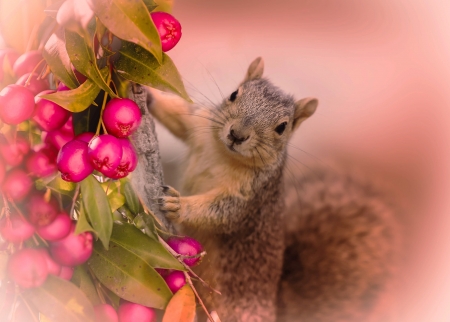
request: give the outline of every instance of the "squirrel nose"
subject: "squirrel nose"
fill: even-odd
[[[234,129],[230,129],[230,134],[226,137],[235,144],[238,145],[239,145],[244,142],[250,137],[248,136],[245,137],[245,136],[236,132]]]

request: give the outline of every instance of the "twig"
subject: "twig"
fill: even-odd
[[[72,214],[74,210],[76,201],[76,200],[78,197],[80,190],[80,185],[78,182],[76,185],[76,190],[74,195],[72,199],[72,203],[71,208],[69,213],[69,217],[70,215],[73,219]]]
[[[214,322],[214,320],[209,313],[202,300],[198,294],[196,290],[188,273],[187,272],[183,272],[185,276],[187,283],[189,284],[195,295],[199,301],[199,302],[206,314],[208,318],[211,322]]]

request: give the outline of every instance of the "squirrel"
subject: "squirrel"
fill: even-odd
[[[390,266],[394,252],[390,247],[395,234],[391,224],[392,213],[368,187],[359,186],[349,178],[322,173],[320,178],[308,177],[286,180],[287,148],[289,140],[302,122],[314,114],[318,105],[317,98],[294,99],[263,77],[264,64],[260,57],[251,63],[241,84],[219,106],[204,109],[177,97],[148,87],[148,104],[150,113],[172,133],[187,144],[188,149],[180,192],[166,185],[163,196],[159,199],[160,207],[168,219],[175,223],[179,231],[201,241],[208,255],[196,269],[200,275],[222,293],[200,292],[210,309],[216,311],[222,322],[321,321],[364,321],[364,314],[371,311],[392,270]],[[301,186],[301,193],[295,185]],[[197,316],[204,317],[200,311]]]

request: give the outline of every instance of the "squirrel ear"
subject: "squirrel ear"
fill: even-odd
[[[258,57],[251,63],[247,71],[245,78],[243,82],[244,82],[255,79],[261,78],[263,74],[264,68],[264,62],[262,58]]]
[[[293,125],[293,130],[297,129],[301,123],[312,115],[313,115],[317,108],[318,104],[318,100],[315,98],[305,98],[295,102],[294,120]]]

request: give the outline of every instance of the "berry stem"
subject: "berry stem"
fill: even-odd
[[[31,78],[41,63],[45,61],[45,59],[43,59],[36,64],[36,65],[30,74],[25,83],[25,87],[28,86],[31,79]]]
[[[39,322],[39,321],[38,317],[37,319],[33,311],[24,297],[19,293],[19,296],[26,307],[30,313],[33,318],[33,321],[35,322]]]

